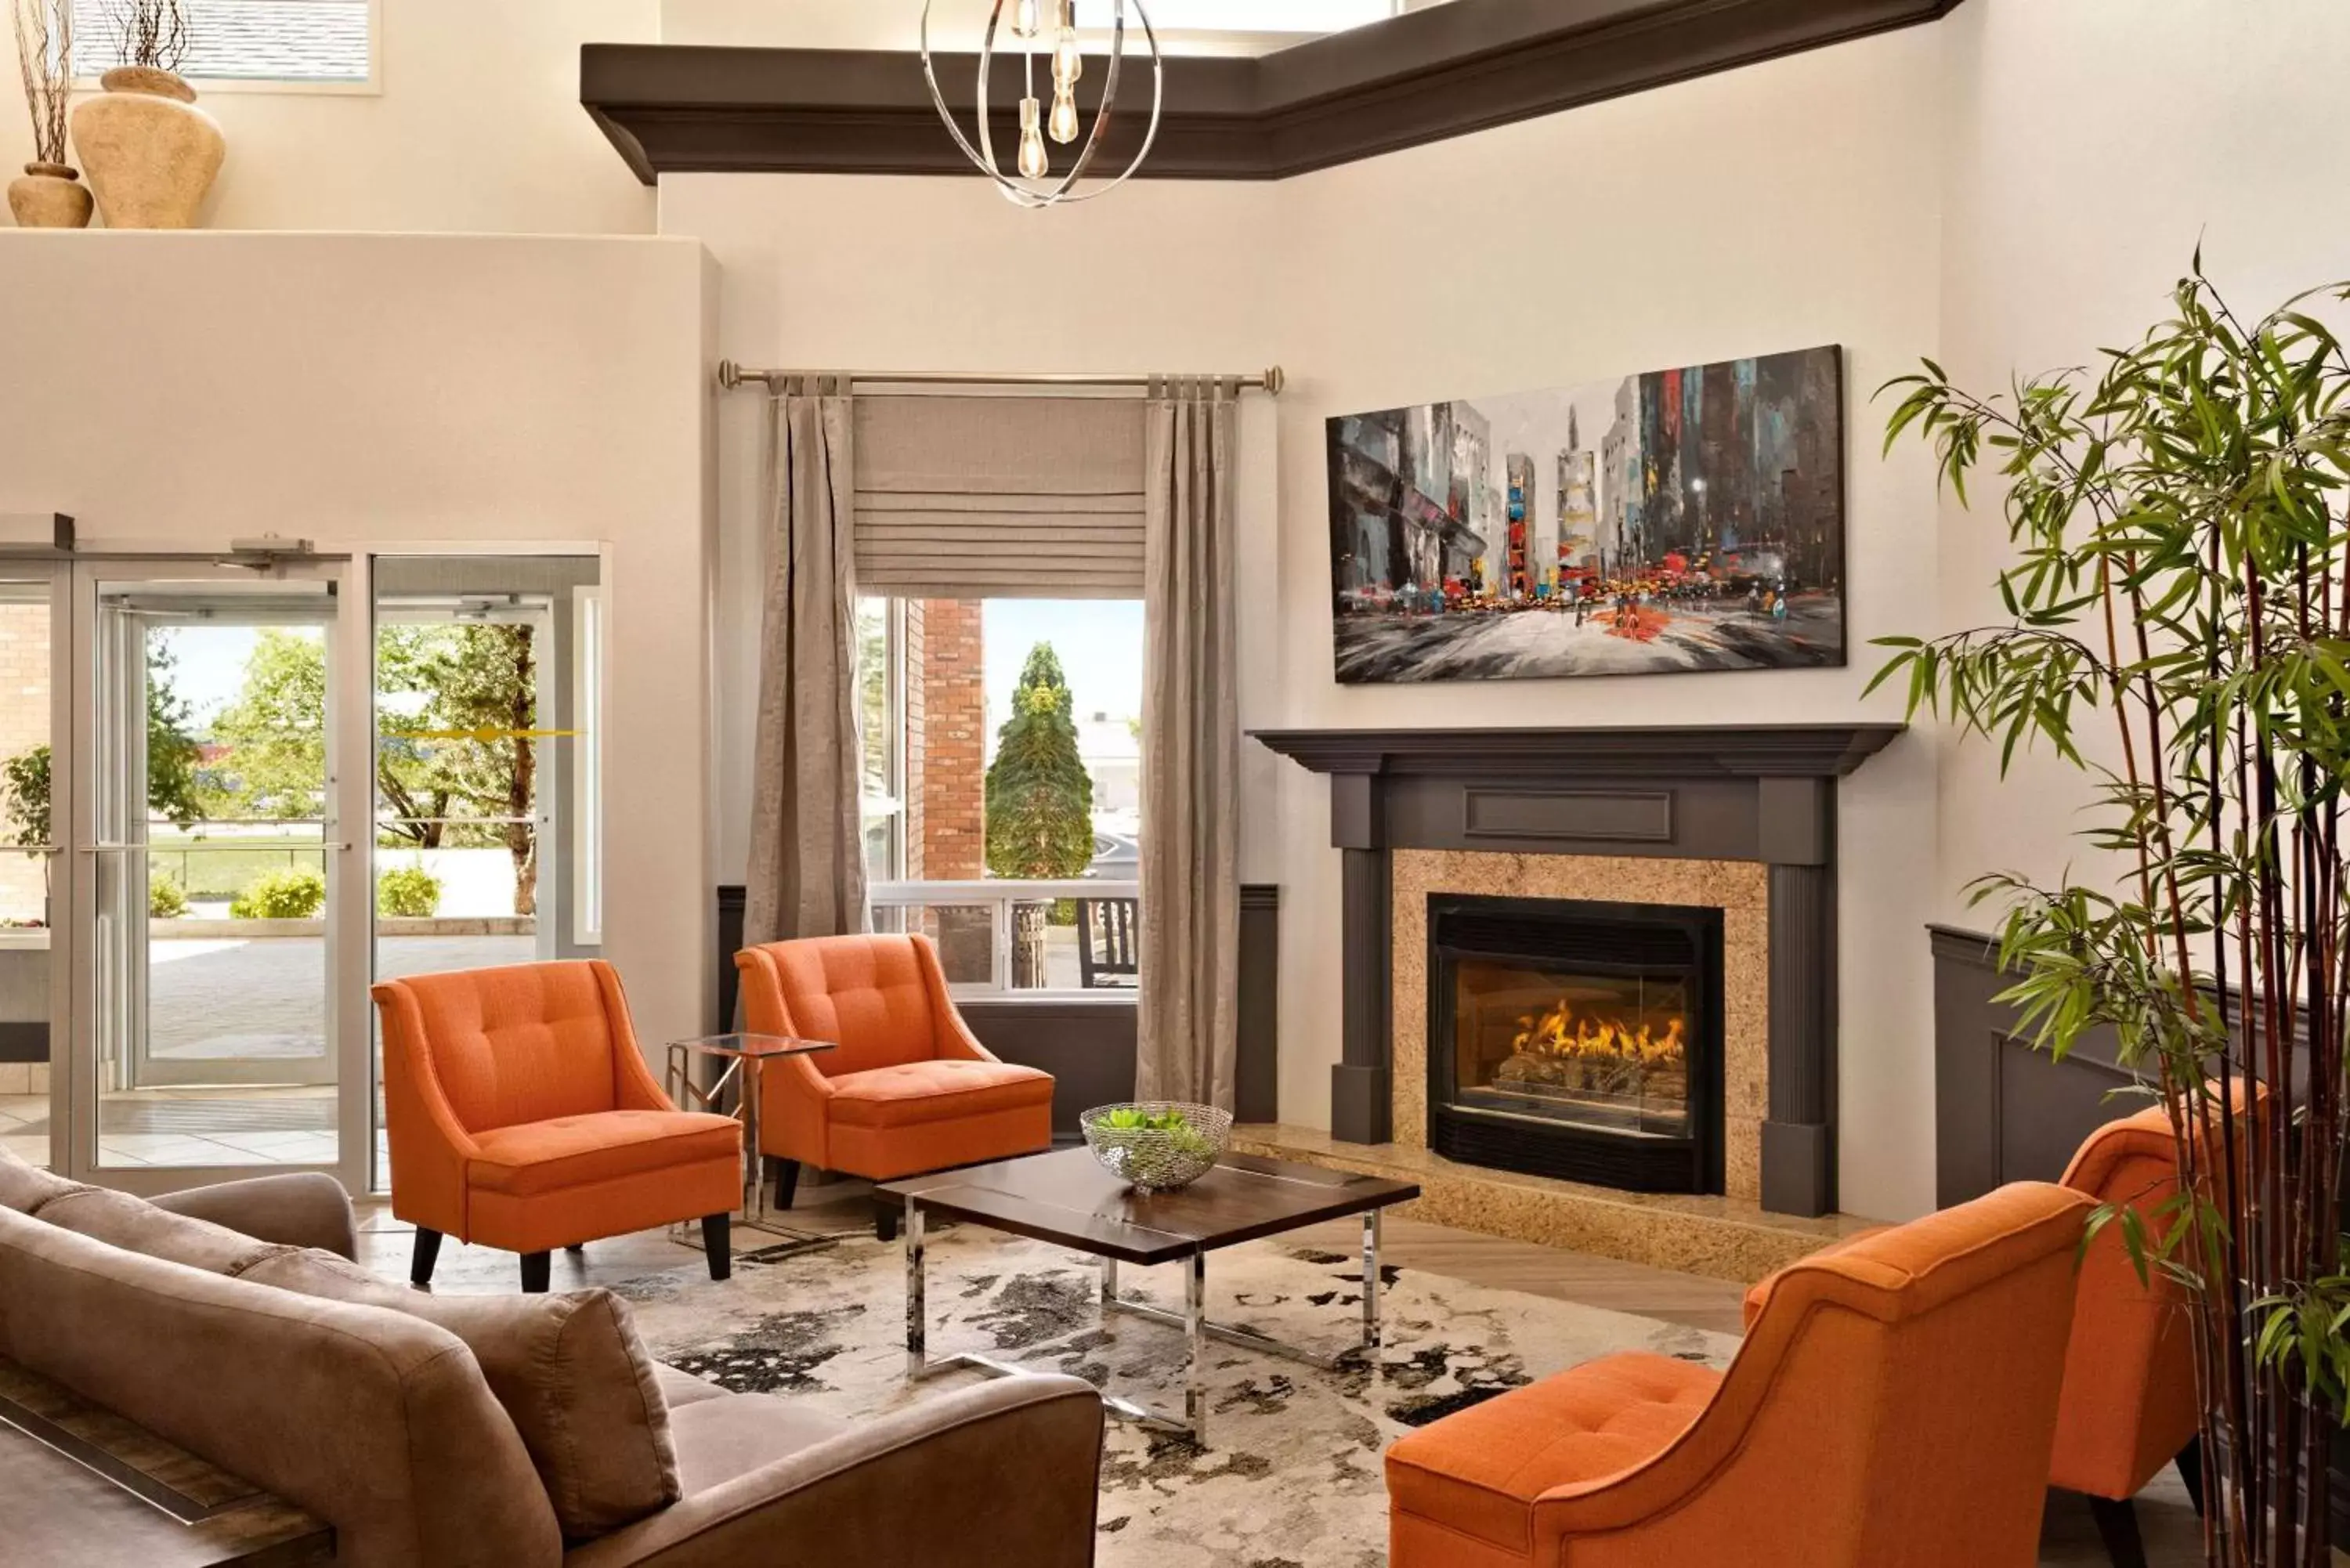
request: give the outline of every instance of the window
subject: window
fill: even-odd
[[[1320,35],[1337,32],[1389,17],[1404,8],[1394,0],[1142,0],[1154,28],[1163,31],[1207,31],[1234,33],[1289,33]],[[1077,0],[1077,20],[1081,28],[1108,29],[1114,18],[1113,0]],[[1130,5],[1127,22],[1130,29],[1138,24]]]
[[[858,606],[858,688],[865,842],[876,929],[927,933],[938,943],[950,981],[960,993],[1114,992],[1135,986],[1140,799],[1143,608],[1139,599],[929,599],[861,597]],[[1017,823],[991,814],[1016,797]]]
[[[188,48],[179,73],[193,81],[356,88],[373,84],[378,0],[181,0],[188,31]],[[92,80],[124,58],[123,20],[131,0],[76,0],[76,74]]]

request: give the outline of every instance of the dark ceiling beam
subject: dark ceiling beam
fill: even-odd
[[[1159,139],[1138,178],[1276,180],[1940,17],[1960,0],[1458,0],[1256,57],[1170,57]],[[582,48],[582,103],[642,181],[668,171],[975,174],[938,125],[915,56],[903,52],[588,45]],[[1130,156],[1148,118],[1149,73],[1130,62],[1103,164],[1116,169]],[[975,97],[976,58],[943,57],[940,73],[950,100],[969,120]],[[1008,109],[993,121],[1007,168],[1015,130]]]

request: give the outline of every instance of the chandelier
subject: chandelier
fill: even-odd
[[[975,143],[960,124],[941,90],[930,43],[931,11],[936,0],[925,0],[921,19],[921,58],[924,75],[934,106],[959,150],[1015,204],[1034,210],[1095,198],[1124,183],[1147,160],[1159,126],[1164,84],[1164,58],[1141,0],[1108,0],[1112,15],[1111,36],[1100,100],[1088,130],[1076,105],[1076,88],[1087,68],[1076,26],[1076,0],[993,0],[978,62]],[[1149,124],[1133,158],[1121,171],[1082,191],[1077,189],[1107,140],[1118,96],[1129,9],[1139,23],[1149,51],[1153,81]],[[1018,55],[1024,89],[1019,103],[1019,140],[1014,173],[1002,169],[994,149],[990,86],[999,57],[999,34],[1007,34]],[[1052,145],[1076,150],[1066,170],[1055,177]],[[1040,93],[1040,54],[1052,99],[1048,108]]]

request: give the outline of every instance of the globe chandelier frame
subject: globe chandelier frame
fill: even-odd
[[[1160,126],[1164,105],[1165,57],[1142,0],[1112,0],[1111,35],[1102,96],[1089,129],[1083,128],[1075,103],[1075,86],[1084,71],[1075,25],[1076,0],[993,0],[978,60],[976,141],[964,130],[941,88],[931,43],[931,19],[936,0],[925,0],[920,20],[920,57],[924,78],[932,103],[958,149],[1010,202],[1027,210],[1038,210],[1096,199],[1126,183],[1148,160]],[[1116,175],[1083,190],[1078,188],[1095,163],[1114,122],[1125,62],[1128,11],[1139,25],[1151,63],[1152,90],[1149,123],[1134,158]],[[991,87],[1001,36],[1007,33],[1018,43],[1022,57],[1021,139],[1014,172],[1007,173],[999,163],[993,139]],[[1046,56],[1055,98],[1049,120],[1036,88],[1037,55],[1046,13],[1052,15],[1054,37]],[[1055,180],[1050,173],[1047,140],[1065,146],[1076,143],[1081,128],[1084,139],[1072,165]]]

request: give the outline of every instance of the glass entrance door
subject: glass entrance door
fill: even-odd
[[[62,1114],[68,1082],[64,1030],[55,1026],[66,949],[53,940],[64,903],[57,847],[63,824],[53,826],[52,803],[61,781],[69,681],[51,677],[68,669],[69,571],[60,563],[0,558],[0,1147],[35,1165],[63,1164]]]
[[[365,1175],[367,857],[352,841],[368,822],[365,720],[339,688],[367,666],[366,615],[348,613],[345,563],[301,562],[258,568],[103,561],[76,567],[76,680],[88,733],[76,733],[72,849],[75,941],[77,1165],[110,1184],[159,1189],[253,1166],[328,1168],[358,1188]],[[356,952],[358,984],[342,975]]]

